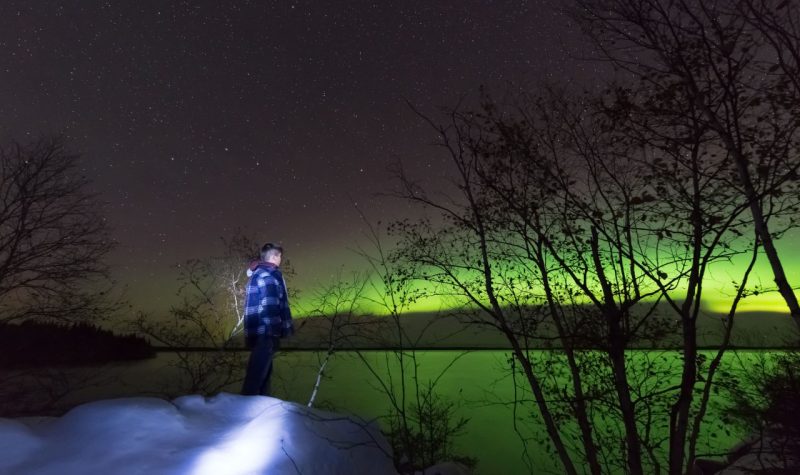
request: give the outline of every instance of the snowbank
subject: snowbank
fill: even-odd
[[[0,473],[29,474],[143,474],[147,473],[204,475],[245,474],[395,474],[389,445],[376,427],[348,417],[321,411],[267,397],[233,395],[224,393],[212,398],[185,396],[170,402],[153,398],[130,398],[99,401],[78,406],[60,418],[32,419],[0,419]]]
[[[747,475],[759,473],[787,474],[800,473],[800,460],[785,439],[774,438],[768,430],[765,434],[759,435],[755,434],[734,447],[729,453],[727,459],[727,466],[715,473],[722,475]]]

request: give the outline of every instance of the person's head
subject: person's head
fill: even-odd
[[[266,243],[261,249],[261,257],[262,261],[269,262],[276,265],[276,266],[280,266],[282,258],[283,248],[276,244],[270,243]]]

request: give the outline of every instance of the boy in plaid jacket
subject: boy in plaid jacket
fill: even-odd
[[[246,288],[244,316],[244,331],[246,344],[251,350],[242,391],[242,395],[269,395],[273,360],[280,338],[290,336],[294,330],[285,282],[279,268],[282,258],[283,249],[277,245],[268,242],[261,248],[261,260],[253,262],[248,270],[249,279]]]

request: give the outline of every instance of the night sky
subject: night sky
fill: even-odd
[[[400,160],[414,176],[441,177],[446,161],[430,144],[435,136],[406,105],[406,99],[428,113],[486,85],[499,91],[510,83],[581,82],[591,77],[596,64],[577,60],[585,48],[570,21],[548,1],[425,1],[386,2],[148,1],[89,2],[5,1],[0,4],[0,141],[23,141],[47,134],[64,134],[72,149],[82,154],[86,172],[105,201],[120,247],[111,258],[116,276],[137,300],[147,293],[152,304],[174,290],[172,266],[186,259],[219,254],[221,238],[240,228],[260,241],[281,241],[297,274],[293,283],[307,289],[327,280],[338,267],[358,260],[349,249],[362,237],[361,222],[351,202],[356,201],[372,220],[409,214],[404,203],[374,196],[395,186],[387,166]]]

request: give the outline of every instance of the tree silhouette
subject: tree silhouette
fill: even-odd
[[[231,238],[222,240],[224,251],[220,257],[192,259],[178,265],[177,295],[179,302],[169,308],[168,318],[158,318],[141,312],[129,322],[131,330],[147,337],[156,345],[171,350],[175,360],[169,365],[179,371],[170,388],[163,388],[161,392],[169,396],[188,393],[213,394],[241,382],[246,355],[236,350],[243,346],[241,337],[243,312],[242,303],[247,276],[247,267],[260,247],[238,230]]]
[[[698,351],[698,327],[704,283],[709,266],[742,254],[753,258],[733,289],[739,291],[723,327],[729,332],[760,244],[754,233],[748,204],[730,180],[737,170],[729,154],[717,147],[697,110],[689,106],[677,120],[643,124],[648,95],[613,87],[598,97],[573,97],[552,87],[536,95],[519,93],[502,103],[484,94],[480,108],[447,110],[442,124],[424,116],[436,133],[437,141],[453,163],[453,188],[429,192],[401,173],[402,195],[438,218],[396,222],[393,229],[400,243],[397,256],[414,272],[409,278],[425,281],[439,293],[458,297],[471,321],[496,328],[512,346],[512,367],[518,372],[544,426],[553,451],[569,474],[584,466],[592,473],[623,471],[637,473],[683,472],[695,449],[709,399],[695,397],[695,391],[709,389],[715,373]],[[633,358],[629,350],[654,345],[680,348],[678,357]],[[783,209],[764,206],[764,217],[771,218]],[[530,350],[549,346],[555,351],[539,354]],[[729,337],[714,360],[717,366]],[[665,461],[665,451],[679,454]]]
[[[798,168],[800,164],[797,148],[800,138],[800,34],[800,9],[794,1],[750,0],[738,2],[696,2],[677,0],[576,0],[575,15],[601,52],[603,58],[610,60],[619,70],[633,76],[654,100],[647,109],[649,116],[657,121],[683,120],[687,107],[694,108],[698,122],[712,134],[717,146],[726,152],[734,170],[730,184],[741,193],[752,216],[755,229],[774,274],[775,283],[795,322],[800,326],[800,306],[786,275],[773,239],[781,234],[779,218],[783,217],[793,225],[798,204]]]
[[[102,292],[106,287],[107,269],[102,260],[113,247],[108,224],[101,214],[102,207],[97,195],[90,192],[88,179],[78,173],[78,156],[67,151],[61,138],[48,138],[26,145],[16,143],[0,148],[0,323],[30,318],[50,318],[66,320],[96,316],[106,310]],[[101,290],[89,288],[99,282]]]

